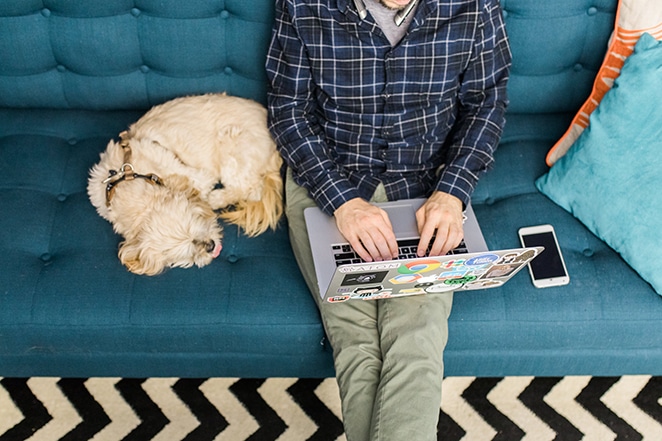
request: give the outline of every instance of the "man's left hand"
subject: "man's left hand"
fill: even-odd
[[[452,195],[438,191],[435,191],[416,213],[416,218],[420,236],[417,255],[423,257],[433,237],[435,237],[431,247],[429,255],[435,256],[444,255],[459,245],[464,236],[463,225],[463,204],[460,199]]]

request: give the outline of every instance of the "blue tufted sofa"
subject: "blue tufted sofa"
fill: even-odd
[[[315,306],[301,278],[289,247],[285,220],[278,230],[250,240],[228,225],[222,255],[203,269],[174,269],[156,277],[134,276],[121,266],[116,255],[119,238],[95,212],[85,193],[87,173],[109,141],[151,106],[180,95],[223,91],[265,102],[264,58],[273,18],[273,0],[3,0],[0,11],[0,376],[166,376],[321,377],[333,375],[331,356]],[[555,225],[572,280],[569,286],[537,291],[523,272],[501,289],[456,294],[446,355],[447,375],[587,375],[662,374],[662,299],[621,258],[571,216],[535,190],[534,179],[546,172],[545,153],[565,131],[572,116],[588,95],[614,23],[616,0],[502,0],[514,57],[507,124],[494,169],[483,177],[474,195],[474,207],[491,248],[518,246],[517,227],[548,222]]]

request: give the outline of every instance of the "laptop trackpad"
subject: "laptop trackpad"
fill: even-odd
[[[384,205],[378,204],[383,209],[386,211],[392,224],[395,235],[398,238],[406,238],[419,237],[419,234],[416,222],[415,213],[421,204],[417,203],[414,204],[409,201],[404,201],[401,203],[391,202]]]

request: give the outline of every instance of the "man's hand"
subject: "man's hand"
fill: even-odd
[[[341,205],[334,214],[338,228],[359,256],[366,261],[379,261],[395,259],[398,255],[398,247],[391,223],[385,211],[360,198],[355,198]]]
[[[435,191],[419,210],[416,213],[417,224],[421,236],[418,247],[418,256],[424,256],[432,238],[436,233],[436,237],[430,251],[430,255],[434,256],[445,255],[451,250],[459,245],[464,236],[463,225],[463,205],[460,199],[449,194],[438,191]]]

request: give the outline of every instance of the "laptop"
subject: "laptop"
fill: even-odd
[[[464,238],[461,244],[447,255],[431,257],[417,257],[416,252],[419,236],[414,213],[424,204],[425,199],[412,199],[375,204],[387,212],[400,248],[398,260],[375,262],[363,262],[353,251],[338,229],[335,220],[316,207],[305,208],[304,215],[309,234],[311,248],[320,294],[326,302],[335,303],[354,299],[369,300],[445,292],[449,291],[483,289],[501,286],[541,252],[543,248],[534,247],[489,251],[471,205],[466,207],[464,223]]]

